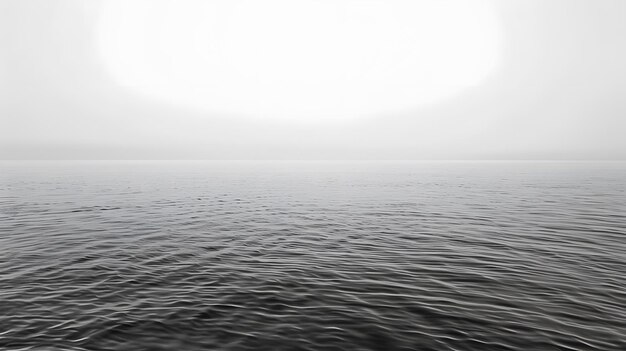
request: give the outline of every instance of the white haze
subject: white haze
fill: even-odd
[[[0,158],[11,159],[482,159],[626,159],[626,40],[626,0],[513,0],[492,2],[498,29],[497,63],[476,80],[449,80],[456,88],[427,99],[428,86],[419,86],[414,105],[404,99],[398,102],[386,96],[382,111],[375,95],[372,101],[355,94],[348,111],[338,103],[323,103],[325,117],[320,123],[313,112],[305,118],[284,118],[291,113],[307,114],[297,109],[324,96],[335,96],[339,90],[332,74],[327,87],[321,83],[305,97],[281,88],[266,93],[264,101],[273,96],[270,105],[230,105],[233,109],[222,112],[219,105],[202,99],[203,91],[191,103],[167,97],[175,93],[151,94],[131,89],[121,81],[103,57],[98,28],[104,3],[97,1],[63,0],[2,0],[0,4]],[[416,68],[423,75],[425,64],[439,64],[436,72],[446,72],[441,62],[451,61],[450,54],[460,55],[453,49],[440,51]],[[292,77],[272,64],[273,76],[261,71],[260,79],[280,78],[287,81]],[[254,97],[242,87],[241,92],[231,88],[223,98],[241,102],[241,96]],[[317,77],[291,65],[285,68],[300,75],[299,85]],[[462,20],[451,21],[450,33],[462,33]],[[298,27],[301,32],[316,23],[316,18],[309,18]],[[358,56],[344,49],[344,65]],[[146,32],[148,42],[159,41],[158,33]],[[467,57],[466,63],[482,56],[468,50]],[[240,24],[245,32],[246,23],[257,26],[264,22],[256,20]],[[310,47],[299,41],[296,46],[305,53]],[[288,111],[279,118],[272,116],[286,106]],[[216,74],[216,67],[208,67],[204,74]],[[309,30],[309,40],[315,40],[317,31]],[[334,32],[321,30],[327,41]],[[455,72],[454,78],[477,71]],[[256,61],[266,64],[272,61],[265,56]],[[326,47],[318,42],[314,47],[318,52]],[[340,118],[356,111],[357,118]],[[276,93],[288,94],[284,100],[275,97]],[[370,35],[381,32],[365,26]],[[192,96],[192,90],[183,91],[183,96]],[[449,35],[442,45],[454,41]],[[129,51],[129,61],[138,59]]]

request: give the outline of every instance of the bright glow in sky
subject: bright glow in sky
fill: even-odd
[[[264,118],[282,118],[301,121],[347,119],[365,115],[392,113],[442,101],[482,82],[498,66],[500,29],[489,1],[441,0],[270,0],[266,1],[250,0],[111,0],[103,2],[98,25],[98,47],[105,66],[119,84],[141,94],[177,105],[212,112]]]

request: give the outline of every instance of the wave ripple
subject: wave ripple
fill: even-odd
[[[4,350],[525,350],[626,350],[626,168],[625,164],[533,163],[256,163],[219,162],[199,163],[3,163],[0,190],[0,348]]]

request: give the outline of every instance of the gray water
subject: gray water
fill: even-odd
[[[626,163],[489,162],[485,163],[325,162],[3,162],[0,169],[0,350],[557,350],[626,350]]]

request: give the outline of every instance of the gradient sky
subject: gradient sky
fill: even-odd
[[[397,110],[381,111],[357,118],[326,118],[320,123],[297,119],[265,118],[211,111],[211,96],[207,97],[207,109],[133,91],[112,74],[99,48],[97,27],[103,11],[99,1],[65,0],[3,0],[0,5],[0,158],[9,159],[461,159],[626,159],[626,0],[504,0],[493,3],[499,27],[498,65],[478,84],[465,88],[435,102]],[[307,41],[298,42],[299,49],[307,51]],[[300,79],[313,79],[305,75]]]

